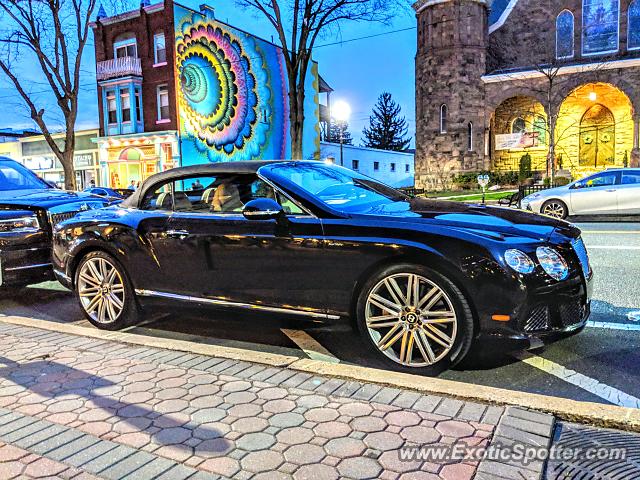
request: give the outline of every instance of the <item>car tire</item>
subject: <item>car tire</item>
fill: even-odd
[[[356,306],[356,321],[359,332],[369,351],[389,368],[400,371],[431,376],[437,375],[462,360],[469,352],[474,335],[474,323],[470,304],[459,288],[449,278],[434,270],[417,264],[399,264],[384,268],[369,278],[360,291]],[[417,283],[417,289],[406,295],[407,290]]]
[[[544,202],[541,208],[540,213],[546,215],[556,218],[562,219],[566,219],[568,215],[568,210],[567,206],[563,201],[556,199],[552,199]]]
[[[140,309],[133,288],[126,272],[120,263],[112,256],[102,251],[93,251],[84,256],[77,265],[74,277],[74,292],[86,319],[99,329],[110,330],[118,330],[133,324],[138,320]]]

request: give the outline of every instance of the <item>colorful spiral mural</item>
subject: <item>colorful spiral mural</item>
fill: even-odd
[[[288,90],[282,51],[276,46],[204,15],[175,5],[176,31],[175,43],[176,55],[176,81],[183,165],[222,161],[290,158],[289,129]],[[307,91],[307,109],[303,150],[306,158],[312,158],[319,149],[317,122],[317,67],[313,67]]]

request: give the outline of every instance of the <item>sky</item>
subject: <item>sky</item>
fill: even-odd
[[[387,90],[401,106],[409,127],[409,136],[413,137],[415,129],[415,110],[414,59],[416,51],[416,21],[411,7],[403,11],[398,11],[391,24],[353,23],[344,23],[339,32],[331,32],[319,41],[313,57],[319,64],[319,73],[334,90],[331,101],[344,100],[351,106],[350,130],[357,146],[361,143],[363,127],[367,126],[371,111],[379,95]],[[81,91],[77,129],[98,127],[98,111],[93,38],[92,34],[83,58]],[[232,0],[206,0],[208,4],[214,7],[218,19],[268,40],[276,36],[275,31],[261,16],[239,9]],[[13,87],[0,71],[0,105],[3,105],[4,114],[0,116],[0,128],[34,128],[33,124]],[[52,111],[56,110],[51,94],[47,94],[47,86],[38,71],[38,67],[26,62],[18,67],[20,78],[28,79],[31,91],[38,92],[39,103]],[[205,0],[183,0],[181,4],[197,9]],[[53,123],[62,124],[60,115],[52,115],[47,118]],[[106,8],[108,16],[115,13]],[[320,46],[342,41],[336,45]],[[6,28],[0,20],[0,29]],[[324,94],[320,102],[325,103]]]

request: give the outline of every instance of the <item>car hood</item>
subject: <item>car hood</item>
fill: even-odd
[[[75,202],[92,201],[102,201],[101,197],[89,193],[81,192],[75,192],[53,189],[31,189],[29,190],[20,190],[0,191],[0,206],[5,208],[9,207],[37,207],[47,209],[58,206]]]
[[[400,202],[405,206],[402,210],[392,212],[388,211],[383,214],[372,212],[367,215],[377,215],[386,221],[392,221],[410,223],[421,225],[442,226],[475,231],[543,240],[548,240],[555,231],[570,238],[575,238],[580,235],[580,230],[568,222],[511,208],[487,206],[478,204],[468,204],[457,202],[416,198],[406,202]]]

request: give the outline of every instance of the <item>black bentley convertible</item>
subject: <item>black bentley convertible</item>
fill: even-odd
[[[567,222],[509,209],[409,198],[400,192],[347,169],[318,162],[289,162],[279,161],[213,164],[175,169],[149,177],[137,192],[118,206],[82,213],[56,227],[54,238],[54,270],[60,282],[73,289],[88,319],[99,328],[118,329],[138,320],[141,306],[151,300],[240,308],[328,319],[350,316],[372,352],[399,369],[433,374],[462,360],[473,342],[491,342],[499,348],[524,348],[581,330],[589,314],[592,273],[579,230]]]
[[[101,208],[110,203],[90,194],[70,192],[54,188],[25,167],[11,159],[0,157],[0,294],[11,287],[18,287],[53,279],[53,271],[51,267],[51,242],[52,226],[75,215],[79,211],[94,208]]]

